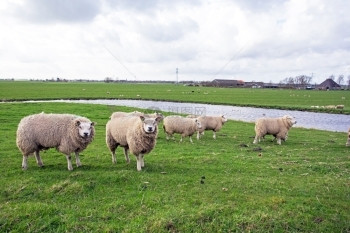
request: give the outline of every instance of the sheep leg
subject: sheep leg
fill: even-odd
[[[256,135],[254,139],[253,144],[257,144],[260,140],[260,138]]]
[[[128,153],[128,148],[124,147],[124,152],[125,158],[127,163],[130,163],[130,159]]]
[[[68,170],[70,171],[74,170],[73,169],[71,161],[71,156],[70,155],[66,155],[66,157],[68,165]]]
[[[197,132],[197,140],[201,139],[200,138],[200,134],[198,130]]]
[[[216,139],[216,133],[217,132],[213,131],[213,138]]]
[[[193,143],[192,138],[192,136],[189,136],[190,142]]]
[[[181,142],[183,141],[183,136],[181,135],[180,143]]]
[[[144,155],[143,154],[139,155],[141,156],[141,166],[142,168],[145,167],[144,159]]]
[[[277,144],[281,145],[281,138],[277,138]]]
[[[39,151],[35,151],[35,156],[38,166],[41,167],[43,166],[43,163],[40,156]]]
[[[28,164],[27,166],[28,155],[23,155],[22,165],[22,169],[25,170],[27,170]]]
[[[142,154],[138,154],[140,155],[136,155],[137,163],[137,171],[141,171],[142,169],[142,163],[143,157],[142,159]]]
[[[76,162],[77,167],[78,167],[82,166],[80,159],[79,154],[78,152],[75,152]]]

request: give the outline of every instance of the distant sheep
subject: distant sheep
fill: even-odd
[[[95,123],[84,117],[68,114],[49,114],[42,113],[38,114],[32,115],[23,118],[18,125],[16,143],[23,155],[22,167],[24,170],[28,168],[27,161],[30,154],[35,153],[37,164],[41,167],[43,164],[39,152],[44,149],[55,148],[60,152],[66,155],[68,166],[68,170],[73,170],[71,159],[71,153],[74,152],[76,157],[76,163],[77,167],[81,166],[79,154],[82,151],[92,142],[95,133],[94,126]]]
[[[135,116],[125,116],[115,117],[108,121],[106,127],[106,143],[108,147],[112,154],[112,162],[116,164],[116,157],[115,152],[118,146],[124,147],[124,153],[127,163],[130,163],[129,155],[128,154],[128,150],[136,156],[137,162],[137,170],[141,171],[142,167],[144,167],[144,155],[152,151],[156,144],[156,140],[158,132],[158,124],[161,120],[163,118],[159,116],[155,117]]]
[[[256,135],[254,140],[253,143],[255,144],[259,142],[260,142],[261,137],[262,138],[266,135],[273,135],[276,139],[277,137],[277,142],[280,146],[282,140],[286,140],[288,136],[288,132],[289,130],[296,122],[294,118],[290,116],[287,115],[279,118],[261,118],[256,121],[255,126],[255,131]]]
[[[169,139],[169,136],[171,136],[175,133],[181,134],[181,137],[180,142],[184,141],[183,140],[183,137],[189,136],[191,144],[192,143],[193,143],[192,139],[192,135],[197,132],[202,127],[200,121],[196,118],[187,118],[180,116],[168,116],[164,118],[163,127],[167,140]]]
[[[202,127],[198,130],[197,135],[197,139],[201,138],[200,137],[200,135],[204,135],[204,131],[207,130],[212,130],[213,132],[213,138],[216,139],[216,132],[218,132],[227,121],[227,118],[223,115],[219,116],[200,116],[197,118],[200,122]],[[195,116],[193,115],[188,115],[187,117],[191,118],[195,118]]]
[[[344,109],[344,105],[336,105],[336,109]]]
[[[346,146],[350,146],[350,129],[349,127],[348,133],[348,137],[347,141]]]

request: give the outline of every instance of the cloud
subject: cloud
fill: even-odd
[[[278,81],[290,76],[314,73],[320,81],[332,74],[343,72],[345,76],[349,75],[350,53],[350,16],[347,11],[350,7],[350,2],[346,0],[327,1],[323,0],[268,0],[264,1],[248,0],[188,0],[169,1],[165,0],[136,1],[122,0],[64,0],[60,1],[48,0],[5,0],[0,2],[0,20],[8,23],[0,25],[0,29],[3,33],[0,39],[0,59],[6,61],[6,65],[0,67],[1,75],[19,77],[40,75],[49,77],[56,76],[77,78],[81,76],[102,79],[106,77],[127,77],[133,79],[125,67],[135,74],[137,79],[175,79],[175,69],[179,68],[179,80],[210,80],[214,78],[224,78],[249,80]]]
[[[39,23],[66,22],[64,23],[84,22],[88,22],[93,20],[95,16],[99,14],[101,5],[101,2],[98,0],[62,0],[58,1],[54,0],[29,0],[25,1],[18,7],[17,16],[21,18]]]

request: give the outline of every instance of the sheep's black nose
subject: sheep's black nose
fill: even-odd
[[[152,131],[154,129],[152,127],[148,127],[148,131]]]
[[[84,135],[86,138],[89,134],[85,132]]]

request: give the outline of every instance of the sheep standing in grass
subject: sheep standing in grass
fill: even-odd
[[[348,133],[348,137],[347,141],[346,146],[350,146],[350,129],[349,127]]]
[[[182,142],[183,138],[184,137],[189,136],[191,144],[192,143],[193,143],[192,139],[192,135],[200,129],[201,129],[201,122],[196,118],[187,118],[179,116],[168,116],[164,118],[163,127],[167,140],[169,139],[169,136],[171,136],[175,133],[181,134],[181,137],[180,142]]]
[[[124,147],[124,153],[127,163],[131,163],[128,155],[128,151],[135,155],[137,160],[137,170],[141,171],[142,167],[144,167],[144,155],[150,152],[154,148],[156,144],[156,140],[158,132],[158,123],[163,119],[159,116],[154,118],[155,117],[135,116],[130,115],[126,116],[118,116],[113,118],[107,122],[106,129],[106,143],[112,154],[112,162],[116,164],[116,157],[115,152],[118,146]]]
[[[223,115],[219,116],[200,116],[197,118],[200,122],[202,127],[198,130],[197,135],[197,140],[199,140],[200,136],[200,135],[204,135],[204,131],[207,130],[212,130],[213,132],[213,138],[216,139],[216,132],[217,132],[221,129],[225,122],[227,122],[227,118]],[[194,116],[192,115],[187,116],[190,118],[194,118]]]
[[[21,120],[18,126],[16,143],[23,155],[22,169],[27,169],[27,159],[30,154],[35,153],[37,164],[41,167],[43,164],[39,152],[44,149],[55,148],[60,152],[66,155],[68,166],[68,170],[73,170],[71,159],[71,153],[74,152],[76,157],[76,166],[81,166],[79,154],[82,151],[92,142],[95,132],[94,127],[94,123],[87,118],[69,114],[51,114],[39,113],[41,114],[36,114],[25,117]]]
[[[288,115],[278,118],[261,118],[256,121],[255,126],[255,131],[256,135],[255,138],[253,142],[255,144],[259,142],[260,142],[261,137],[262,138],[266,135],[273,135],[276,139],[277,137],[277,143],[281,145],[281,140],[286,140],[288,136],[288,132],[289,130],[296,122],[294,118]]]

